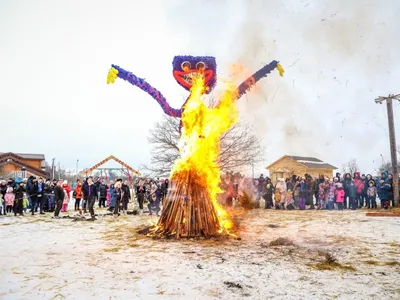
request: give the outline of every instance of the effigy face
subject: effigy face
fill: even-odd
[[[173,75],[177,82],[188,91],[192,88],[193,78],[197,76],[204,76],[205,90],[206,93],[210,93],[214,87],[216,83],[216,62],[215,57],[209,56],[175,56],[173,60]]]

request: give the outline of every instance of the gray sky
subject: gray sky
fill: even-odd
[[[267,150],[264,166],[285,154],[316,156],[336,166],[356,157],[362,172],[372,172],[381,162],[380,154],[389,159],[386,106],[374,104],[374,97],[400,92],[400,59],[398,54],[399,44],[400,20],[396,14],[400,11],[400,2],[393,0],[336,1],[326,0],[304,0],[272,1],[268,0],[194,1],[173,0],[165,1],[102,1],[0,0],[0,63],[3,69],[0,74],[1,120],[3,128],[1,151],[44,153],[49,162],[54,156],[65,168],[75,168],[76,159],[80,159],[80,168],[89,167],[111,154],[137,168],[149,160],[148,132],[162,116],[162,110],[149,95],[121,80],[112,85],[106,85],[106,77],[110,64],[114,63],[147,80],[164,94],[173,107],[180,107],[188,93],[173,80],[171,63],[174,55],[214,55],[217,59],[220,78],[231,76],[231,64],[240,64],[245,67],[241,79],[273,59],[280,60],[286,71],[282,79],[275,73],[261,82],[257,88],[239,102],[243,121],[253,123]],[[396,103],[394,107],[395,117],[399,115],[400,106]],[[400,144],[400,126],[397,120],[397,139]],[[262,171],[262,163],[256,171]]]

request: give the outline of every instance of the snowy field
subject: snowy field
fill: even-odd
[[[241,240],[157,240],[136,234],[137,229],[156,221],[156,217],[127,215],[115,220],[109,216],[100,216],[96,222],[75,222],[70,219],[53,220],[48,214],[44,216],[0,217],[1,250],[0,255],[0,299],[231,299],[400,299],[400,218],[390,217],[365,217],[365,211],[279,211],[258,209],[247,213],[242,219]],[[275,247],[269,244],[278,238],[286,238]]]

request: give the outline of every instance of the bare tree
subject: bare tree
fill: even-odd
[[[242,125],[238,124],[234,126],[221,137],[221,149],[218,162],[223,172],[240,170],[243,167],[255,162],[261,161],[264,155],[264,148],[262,148],[256,136],[253,133],[254,131],[251,125]],[[153,176],[168,176],[173,166],[174,162],[178,159],[180,154],[178,144],[180,135],[179,128],[180,119],[164,116],[162,121],[158,122],[150,132],[148,140],[153,146],[151,153],[151,159],[150,166],[142,166]]]
[[[342,164],[342,170],[341,170],[343,174],[348,173],[350,173],[352,175],[359,170],[359,168],[356,159],[353,159],[349,161],[345,164]]]
[[[379,174],[380,174],[385,171],[389,171],[387,172],[392,173],[393,171],[392,163],[389,161],[385,162],[384,162],[379,166],[378,170]],[[400,162],[398,162],[398,168],[400,168]]]

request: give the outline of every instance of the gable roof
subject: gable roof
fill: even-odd
[[[40,168],[38,168],[31,166],[23,161],[21,156],[14,153],[3,153],[1,154],[0,155],[0,166],[7,164],[12,164],[20,168],[24,167],[29,172],[38,176],[45,176],[46,172]]]
[[[279,159],[268,166],[266,168],[268,169],[283,159],[286,158],[292,159],[298,163],[302,164],[309,168],[318,169],[330,169],[334,170],[338,169],[338,168],[330,164],[326,163],[319,159],[318,158],[310,157],[294,156],[284,155]]]
[[[295,156],[287,156],[290,158],[297,161],[301,161],[316,162],[322,162],[322,161],[318,159],[313,157],[309,157]]]
[[[12,153],[15,154],[21,157],[21,158],[29,160],[45,160],[45,156],[44,154],[40,154],[22,153]],[[0,155],[7,154],[7,153],[0,152]],[[8,152],[11,153],[13,152]]]

